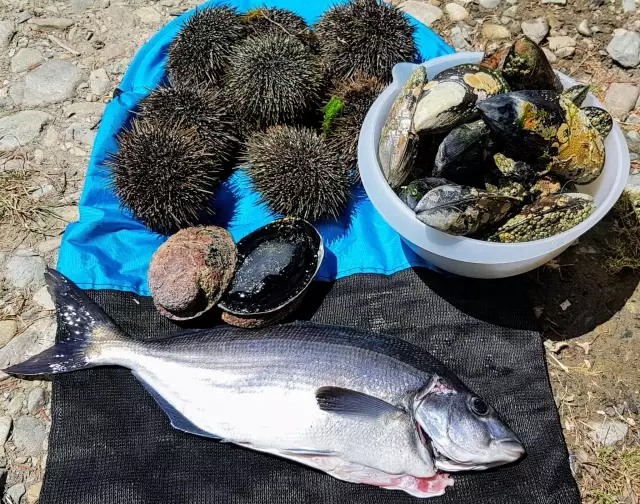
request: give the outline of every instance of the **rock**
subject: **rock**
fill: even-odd
[[[496,8],[500,5],[501,1],[502,0],[479,0],[478,2],[480,6],[484,8],[485,9],[491,10]]]
[[[56,193],[56,190],[54,186],[50,184],[44,184],[34,191],[30,193],[30,196],[34,198],[39,198],[49,196]]]
[[[56,18],[52,17],[50,18],[32,18],[29,20],[29,24],[33,24],[41,28],[51,28],[55,29],[64,30],[68,28],[74,24],[74,21],[69,19],[63,18]]]
[[[31,13],[27,11],[22,11],[24,12],[19,13],[16,18],[15,20],[16,24],[21,24],[25,22],[33,17]]]
[[[628,432],[628,426],[624,423],[617,421],[605,421],[603,422],[589,422],[589,427],[593,430],[587,434],[593,441],[605,446],[612,446],[625,438]]]
[[[482,33],[485,40],[494,40],[507,39],[511,37],[510,33],[508,29],[502,26],[494,24],[489,24],[487,23],[482,25]]]
[[[74,222],[78,220],[79,216],[79,210],[77,206],[62,206],[52,209],[52,210],[59,218],[67,222]]]
[[[39,50],[31,48],[21,48],[11,60],[11,72],[18,73],[27,71],[43,62],[44,58],[42,54]]]
[[[10,21],[6,20],[4,21],[0,21],[0,48],[4,48],[8,47],[12,39],[15,32],[16,32],[14,24]]]
[[[38,482],[31,485],[27,490],[26,494],[27,504],[35,504],[39,499],[40,494],[42,486],[42,482]]]
[[[557,51],[560,49],[572,47],[575,48],[576,44],[575,38],[567,36],[557,36],[553,37],[549,37],[548,40],[549,49],[557,54]]]
[[[52,119],[50,115],[42,111],[26,110],[6,117],[0,118],[0,151],[15,149],[28,144],[34,140],[40,133],[44,125]]]
[[[59,249],[61,244],[62,236],[58,236],[60,237],[51,238],[39,243],[37,246],[37,248],[40,254],[45,254]]]
[[[102,117],[105,107],[104,103],[77,102],[63,107],[63,113],[65,117],[69,117],[74,116],[78,119],[92,119],[96,120]]]
[[[629,149],[632,152],[640,154],[640,133],[634,130],[631,130],[626,133],[626,138]]]
[[[517,5],[513,5],[505,10],[502,15],[505,16],[512,18],[518,18],[519,16],[519,8]]]
[[[622,4],[623,12],[628,13],[635,13],[637,9],[636,6],[635,0],[622,0]]]
[[[143,24],[154,25],[160,24],[162,22],[163,18],[162,14],[156,9],[152,6],[145,6],[147,7],[142,7],[135,10],[135,14]]]
[[[17,171],[22,171],[28,168],[28,163],[25,163],[24,159],[19,158],[17,159],[11,159],[6,161],[2,166],[2,171],[6,172]]]
[[[564,47],[555,51],[556,56],[559,58],[567,58],[571,56],[575,53],[575,47]]]
[[[427,26],[431,27],[432,25],[442,17],[443,13],[441,9],[433,5],[417,0],[407,0],[399,6],[401,10],[414,17],[419,21]]]
[[[565,5],[567,4],[567,0],[542,0],[542,3],[545,4],[550,4]]]
[[[130,8],[124,6],[118,5],[110,5],[105,11],[108,16],[112,19],[114,24],[121,27],[127,28],[131,28],[135,27],[136,21],[133,12]]]
[[[524,34],[538,44],[542,42],[549,32],[550,27],[546,19],[542,17],[529,21],[525,21],[521,23],[521,27]]]
[[[12,439],[17,449],[27,456],[39,456],[43,450],[43,443],[46,437],[45,426],[41,420],[31,417],[24,416],[17,419],[14,423],[14,427]]]
[[[33,288],[38,288],[45,284],[44,275],[46,265],[42,259],[34,252],[27,249],[19,249],[9,260],[5,266],[6,270],[5,278],[12,284],[14,288],[20,289],[28,287]]]
[[[557,62],[557,58],[555,54],[547,49],[543,47],[542,49],[550,64],[551,63],[552,64]]]
[[[42,164],[42,163],[44,159],[44,152],[40,149],[35,149],[33,155],[33,159],[34,163],[38,165]]]
[[[2,447],[8,438],[11,429],[12,423],[12,418],[9,416],[2,416],[0,419],[0,447]]]
[[[104,68],[100,68],[91,72],[90,77],[90,84],[92,92],[98,96],[102,96],[108,92],[111,87],[111,83],[108,76],[106,71]]]
[[[84,125],[80,123],[72,123],[67,129],[65,133],[65,137],[67,141],[75,140],[90,146],[92,146],[96,136],[97,132]]]
[[[8,343],[12,340],[16,333],[18,328],[16,320],[4,320],[0,322],[0,348],[4,347]]]
[[[577,27],[577,31],[582,35],[586,37],[589,37],[593,35],[592,31],[586,18],[579,23]]]
[[[9,403],[6,408],[10,414],[15,415],[19,413],[22,409],[25,400],[25,396],[22,392],[18,392],[12,399]]]
[[[610,113],[615,117],[624,118],[627,114],[633,110],[640,94],[640,90],[635,85],[624,83],[612,83],[607,91],[604,101]]]
[[[27,401],[27,409],[29,413],[34,414],[40,410],[45,404],[46,400],[45,393],[43,389],[39,387],[34,387],[29,393]]]
[[[464,31],[460,27],[456,26],[451,29],[451,38],[452,44],[457,51],[467,51],[471,50],[471,46],[468,41],[464,34]]]
[[[451,21],[456,22],[464,20],[468,18],[469,16],[467,9],[455,3],[450,3],[445,6],[445,10],[448,16]]]
[[[72,98],[78,85],[85,79],[84,72],[77,67],[65,61],[53,59],[48,61],[26,75],[23,102],[26,106],[51,104],[61,102]]]
[[[15,337],[6,345],[0,349],[0,369],[3,369],[13,364],[19,363],[40,352],[54,343],[55,337],[56,323],[54,317],[45,317],[35,321],[23,332]],[[8,375],[0,371],[0,379],[5,379]]]
[[[7,500],[11,504],[19,504],[21,498],[25,493],[26,489],[24,483],[19,483],[14,485],[7,490],[6,495]]]
[[[35,293],[32,300],[46,310],[51,310],[49,311],[55,310],[55,305],[49,292],[47,287],[43,287]]]
[[[637,66],[640,62],[640,34],[636,32],[618,29],[614,31],[614,36],[606,49],[610,57],[621,65],[628,68]]]
[[[108,44],[102,49],[100,53],[104,60],[108,61],[116,58],[125,54],[125,48],[120,44]]]

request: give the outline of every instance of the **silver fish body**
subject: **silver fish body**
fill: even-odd
[[[251,331],[225,326],[204,330],[192,331],[153,341],[135,341],[127,337],[85,294],[58,273],[48,270],[47,279],[61,317],[70,337],[24,362],[5,370],[14,375],[36,375],[67,372],[96,366],[115,365],[129,368],[166,412],[175,428],[197,435],[211,437],[300,462],[347,481],[371,484],[385,488],[399,489],[419,497],[441,495],[452,482],[440,469],[449,471],[483,469],[517,460],[525,451],[515,435],[481,399],[467,389],[458,378],[428,353],[404,341],[350,329],[305,323],[269,327]],[[462,425],[462,432],[453,434],[448,425]]]

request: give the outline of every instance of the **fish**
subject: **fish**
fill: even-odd
[[[400,339],[337,326],[298,322],[252,330],[228,326],[183,331],[167,337],[142,341],[132,339],[74,283],[55,270],[47,269],[45,276],[56,307],[64,336],[52,347],[3,371],[21,377],[74,372],[99,366],[128,367],[165,412],[174,428],[192,434],[227,442],[294,461],[326,473],[341,480],[403,491],[420,498],[442,495],[453,482],[448,472],[482,470],[518,461],[525,451],[522,443],[491,406],[465,386],[457,376],[427,352]]]

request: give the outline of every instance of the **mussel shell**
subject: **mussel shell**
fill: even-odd
[[[238,264],[234,278],[229,289],[218,305],[222,310],[237,315],[262,315],[280,310],[303,294],[319,269],[324,253],[322,237],[311,224],[301,219],[285,218],[273,222],[254,231],[237,243],[238,255]]]
[[[497,241],[505,243],[524,242],[547,238],[571,229],[591,215],[595,209],[595,203],[591,196],[580,193],[561,193],[548,196],[524,207],[518,214],[507,221],[488,239],[492,241]]]
[[[492,97],[479,104],[477,108],[485,122],[501,145],[506,154],[517,159],[535,162],[552,158],[557,152],[558,142],[557,138],[558,130],[565,122],[565,111],[559,101],[561,95],[555,91],[519,91],[502,94]]]
[[[498,46],[492,51],[488,50],[488,46],[494,42],[489,42],[485,48],[483,58],[479,65],[492,69],[501,71],[503,68],[505,60],[511,48],[512,44],[508,43]]]
[[[613,126],[613,120],[611,114],[607,111],[601,108],[592,106],[589,106],[580,108],[587,117],[592,127],[598,131],[602,137],[606,138],[611,131]]]
[[[550,195],[565,192],[576,192],[577,190],[574,183],[561,181],[548,176],[544,176],[539,179],[529,188],[529,192],[533,200],[534,199],[545,198]]]
[[[572,101],[576,105],[580,107],[586,98],[590,89],[590,86],[585,84],[578,84],[566,89],[561,94],[566,97]]]
[[[398,195],[402,202],[406,204],[413,211],[424,195],[436,187],[437,187],[451,183],[449,181],[443,178],[431,177],[427,177],[419,179],[413,181],[407,185],[402,187]]]
[[[503,75],[512,90],[549,90],[562,91],[562,86],[558,77],[553,70],[546,56],[539,45],[525,35],[522,35],[515,40],[506,57],[502,69]]]
[[[501,174],[506,177],[527,185],[531,183],[538,177],[548,169],[545,166],[524,161],[516,160],[508,157],[501,153],[496,153],[493,157],[494,162],[496,167]]]
[[[400,91],[392,106],[382,131],[378,151],[378,159],[383,173],[390,186],[395,189],[401,185],[407,178],[410,172],[417,153],[418,139],[411,130],[414,114],[418,100],[424,86],[427,82],[427,73],[425,67],[419,66],[412,73]]]
[[[478,98],[478,103],[491,96],[509,91],[510,87],[500,72],[494,70],[478,64],[470,63],[464,63],[444,70],[437,74],[433,79],[438,81],[455,80],[460,79],[470,86]]]
[[[422,199],[415,208],[416,217],[425,224],[446,233],[457,235],[472,235],[492,226],[502,220],[517,202],[514,198],[500,194],[470,187],[449,184],[432,189]]]
[[[483,188],[484,176],[485,149],[491,133],[483,120],[479,120],[471,123],[461,125],[455,128],[448,134],[440,145],[435,160],[433,171],[433,176],[447,179],[457,184]]]

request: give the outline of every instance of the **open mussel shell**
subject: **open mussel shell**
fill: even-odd
[[[414,114],[418,99],[422,92],[423,87],[427,82],[427,73],[425,67],[419,66],[410,75],[393,104],[383,128],[381,134],[378,152],[378,159],[383,173],[391,188],[398,188],[406,180],[410,173],[418,150],[418,140],[416,136],[411,130]]]
[[[607,111],[598,107],[592,106],[581,107],[582,112],[587,116],[592,127],[598,131],[603,138],[606,138],[611,131],[613,126],[613,120],[611,114]]]
[[[580,107],[583,103],[587,96],[590,88],[590,86],[585,84],[578,84],[566,89],[562,93],[562,95],[571,100],[576,106]]]
[[[553,70],[541,47],[525,35],[521,35],[514,42],[505,58],[502,69],[502,73],[512,90],[553,90],[561,92],[562,88],[559,78]]]
[[[245,327],[259,327],[281,319],[292,311],[292,305],[303,296],[320,267],[324,253],[322,237],[310,223],[302,219],[284,218],[273,222],[252,232],[237,243],[238,261],[236,272],[230,287],[218,305],[224,311],[223,318],[226,322]]]
[[[500,45],[496,45],[493,49],[489,49],[490,45],[494,45],[493,41],[486,44],[486,47],[480,65],[495,70],[502,71],[504,63],[512,45],[511,43],[507,43]]]
[[[402,202],[406,204],[413,211],[424,195],[436,187],[442,186],[450,183],[451,182],[443,178],[433,177],[427,177],[419,179],[413,181],[407,185],[402,187],[398,195]]]
[[[591,215],[595,209],[595,203],[591,196],[580,193],[559,193],[540,199],[525,207],[515,216],[505,222],[488,240],[506,243],[532,241],[547,238],[571,229]]]
[[[155,253],[151,260],[148,272],[148,284],[155,306],[161,314],[173,320],[182,321],[193,319],[202,315],[217,303],[229,286],[234,275],[237,257],[236,248],[232,237],[225,229],[213,226],[187,228],[179,231],[168,239]]]
[[[449,184],[435,188],[426,194],[415,208],[416,217],[425,224],[446,233],[466,236],[475,234],[494,225],[504,218],[514,205],[518,203],[517,199],[501,194],[470,187]]]
[[[508,91],[508,86],[505,80],[496,72],[488,68],[473,64],[462,64],[443,71],[436,76],[426,85],[416,107],[413,122],[413,132],[423,135],[428,135],[446,132],[461,124],[465,123],[477,116],[476,104],[492,96]]]
[[[441,177],[457,184],[484,188],[484,179],[485,149],[491,133],[483,120],[479,120],[471,123],[461,125],[455,128],[448,134],[440,145],[436,156],[432,174],[436,177]]]

